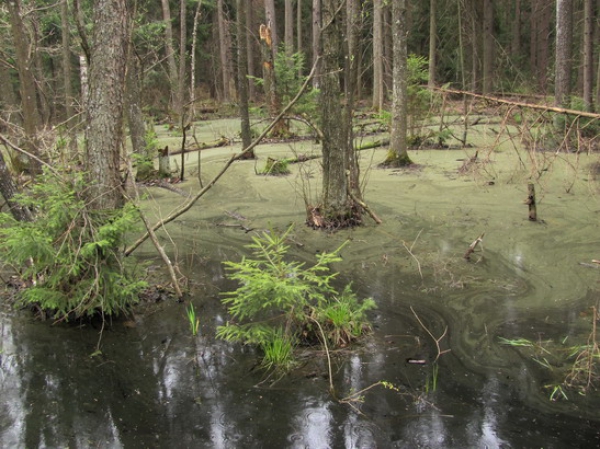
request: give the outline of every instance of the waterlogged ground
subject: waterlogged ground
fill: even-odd
[[[496,151],[484,146],[462,150],[427,150],[410,154],[417,166],[405,171],[378,170],[376,164],[384,158],[385,150],[360,152],[366,202],[384,222],[378,226],[366,216],[365,227],[329,234],[305,228],[305,201],[315,203],[320,182],[319,160],[293,165],[288,177],[256,176],[267,156],[280,157],[319,151],[311,142],[264,145],[257,148],[258,161],[239,162],[186,214],[168,226],[160,239],[189,282],[190,298],[201,320],[201,335],[192,337],[184,312],[189,302],[164,301],[142,305],[132,320],[114,322],[112,326],[68,326],[37,322],[26,313],[4,311],[0,316],[0,440],[2,447],[209,448],[574,448],[600,446],[600,396],[594,392],[583,396],[571,389],[556,390],[573,361],[562,356],[572,346],[586,344],[592,329],[592,307],[599,303],[599,272],[590,261],[600,258],[600,238],[598,234],[599,188],[596,178],[598,155],[517,152],[509,146]],[[340,274],[340,286],[350,281],[361,296],[373,296],[379,308],[371,314],[375,332],[362,346],[333,355],[335,394],[329,393],[326,357],[322,351],[302,354],[300,367],[275,383],[256,365],[260,357],[253,350],[214,340],[215,327],[228,320],[218,293],[233,288],[220,262],[240,259],[255,232],[270,229],[284,230],[292,224],[291,253],[310,264],[317,252],[334,249],[349,239],[335,268]],[[167,216],[185,197],[164,189],[150,186],[145,207],[150,217]],[[235,147],[202,151],[201,175],[204,185],[218,172]],[[145,244],[134,255],[151,282],[168,283],[151,245]],[[235,122],[206,123],[198,131],[200,141],[234,133]],[[176,187],[185,192],[198,191],[197,152],[184,157],[190,178]],[[530,222],[525,202],[528,180],[536,182],[539,222]],[[516,348],[502,344],[501,338],[527,338],[546,349]],[[462,257],[471,243],[485,233],[469,263]],[[460,166],[478,150],[478,162],[459,173]],[[382,380],[392,383],[395,390],[375,385]],[[366,388],[359,398],[349,395]],[[101,333],[100,352],[95,351]]]

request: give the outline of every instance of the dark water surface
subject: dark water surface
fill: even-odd
[[[144,304],[130,321],[118,320],[107,326],[91,323],[78,326],[35,321],[27,312],[4,311],[0,315],[0,445],[4,448],[540,448],[600,448],[600,400],[597,392],[582,396],[567,390],[569,400],[550,401],[548,385],[561,384],[555,373],[534,362],[529,352],[500,344],[500,337],[584,344],[591,329],[589,311],[598,301],[598,270],[577,264],[600,257],[600,239],[597,232],[598,199],[587,181],[576,196],[563,193],[560,176],[556,185],[545,185],[540,210],[544,223],[528,223],[524,205],[526,183],[501,181],[500,168],[494,167],[497,186],[484,188],[481,179],[443,175],[457,157],[422,152],[416,158],[432,169],[397,175],[375,170],[370,175],[367,199],[385,223],[329,235],[302,227],[303,201],[297,198],[297,180],[254,177],[252,165],[237,164],[227,184],[219,185],[194,212],[173,223],[163,241],[190,281],[190,299],[201,321],[201,335],[192,337],[185,315],[187,304],[171,300]],[[333,354],[335,394],[328,392],[327,359],[321,350],[301,353],[299,368],[275,383],[257,365],[260,356],[251,349],[214,340],[215,327],[227,320],[218,292],[235,287],[226,280],[221,261],[239,258],[252,234],[222,224],[236,224],[228,210],[249,218],[243,225],[263,229],[296,223],[291,253],[310,262],[316,252],[335,248],[346,239],[352,240],[342,251],[343,262],[333,268],[341,273],[340,285],[350,281],[361,296],[373,296],[379,307],[371,315],[375,331],[361,346]],[[161,190],[153,192],[157,215],[166,214],[178,197]],[[468,263],[462,257],[468,244],[485,231],[484,245]],[[135,257],[158,263],[147,245]],[[150,281],[165,282],[160,269],[148,268]],[[361,401],[343,401],[349,394],[366,388]],[[397,390],[374,385],[381,381],[391,382]],[[435,370],[438,349],[428,331],[439,340],[440,356]],[[168,242],[177,241],[177,253]],[[101,333],[100,353],[95,353]]]

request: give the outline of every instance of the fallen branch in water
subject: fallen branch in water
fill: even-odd
[[[444,331],[442,335],[437,339],[431,332],[423,323],[411,305],[410,307],[412,312],[421,326],[427,333],[431,337],[435,344],[437,349],[437,354],[433,362],[433,363],[437,362],[440,356],[451,351],[451,349],[443,350],[442,352],[440,345],[441,340],[446,336],[448,330],[448,326],[446,326]]]
[[[475,240],[471,243],[464,255],[463,257],[467,260],[471,260],[470,259],[471,254],[473,254],[478,244],[482,242],[485,235],[485,231]]]

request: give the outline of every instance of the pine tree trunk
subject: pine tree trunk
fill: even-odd
[[[87,167],[89,179],[89,187],[88,191],[91,207],[98,210],[115,209],[123,205],[122,183],[120,173],[120,153],[123,137],[123,96],[125,77],[127,14],[125,0],[97,0],[94,5],[94,18],[93,39],[90,66],[90,75],[89,98],[87,110],[86,145]]]

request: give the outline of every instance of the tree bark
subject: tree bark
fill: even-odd
[[[284,39],[286,55],[290,58],[294,52],[294,9],[292,0],[285,0],[284,23],[285,27],[284,32]]]
[[[182,114],[181,105],[181,99],[179,96],[179,76],[177,64],[175,58],[175,52],[173,44],[173,36],[172,21],[170,9],[169,0],[161,0],[163,19],[165,26],[165,49],[168,68],[170,91],[170,113],[174,114],[173,120],[176,124],[178,121],[178,117]]]
[[[322,6],[323,29],[322,34],[323,55],[321,72],[322,83],[319,101],[321,128],[323,132],[322,152],[323,160],[322,215],[328,227],[346,226],[358,223],[360,219],[359,213],[354,206],[351,195],[360,196],[360,189],[351,180],[358,169],[350,142],[351,125],[347,108],[352,106],[343,101],[339,75],[344,72],[340,65],[344,60],[343,43],[343,22],[340,13],[343,0],[324,0]]]
[[[228,103],[233,101],[235,97],[235,92],[233,76],[231,68],[231,60],[229,52],[229,45],[230,39],[224,7],[224,0],[218,0],[217,5],[218,30],[219,36],[219,53],[221,69],[222,86],[223,90],[222,95],[222,101]]]
[[[246,20],[246,0],[237,0],[237,37],[238,55],[237,59],[238,63],[238,81],[239,107],[241,123],[242,148],[246,148],[250,146],[251,142],[248,89],[247,45],[246,47],[247,40],[245,31],[247,27]],[[254,151],[250,151],[244,154],[244,158],[249,159],[254,159]]]
[[[372,106],[375,111],[381,111],[383,108],[383,101],[384,97],[383,88],[383,0],[374,0],[373,5],[374,10],[373,13],[373,93]]]
[[[88,195],[92,209],[103,210],[119,208],[123,203],[122,183],[119,170],[120,166],[120,153],[123,137],[123,96],[125,76],[127,19],[126,0],[96,0],[94,7],[94,17],[93,40],[91,52],[89,98],[87,110],[86,145],[87,166],[89,181]]]
[[[248,73],[250,77],[257,77],[255,62],[255,49],[254,40],[251,31],[254,27],[253,12],[253,6],[251,2],[246,9],[246,29],[243,31],[246,38],[247,60]],[[257,97],[255,84],[253,80],[249,80],[249,88],[248,95],[250,101],[254,101]]]
[[[429,32],[429,61],[428,72],[429,70],[428,84],[429,88],[433,88],[436,84],[435,80],[437,51],[436,52],[437,42],[437,17],[436,19],[437,11],[436,13],[437,0],[430,0],[430,8],[429,15],[430,13]]]
[[[560,107],[568,107],[570,102],[571,84],[572,54],[573,31],[572,24],[572,0],[557,0],[556,5],[556,44],[555,67],[555,106]]]
[[[584,21],[583,44],[583,95],[584,109],[589,112],[593,111],[594,107],[593,102],[593,88],[594,82],[593,75],[594,71],[593,56],[593,50],[594,46],[593,37],[593,22],[594,16],[592,0],[584,0]]]
[[[321,53],[320,49],[321,47],[320,43],[321,39],[320,35],[321,31],[321,0],[313,0],[312,7],[312,61],[314,66]],[[313,77],[313,87],[318,89],[320,83],[319,68],[317,68],[316,76]]]
[[[275,0],[265,0],[265,13],[267,25],[270,29],[271,33],[272,46],[274,59],[276,59],[277,53],[279,49],[280,42],[277,29],[277,22],[276,15]]]
[[[177,86],[178,90],[178,96],[180,103],[180,113],[184,120],[186,111],[184,97],[185,99],[186,81],[187,51],[186,52],[187,33],[186,10],[186,0],[180,0],[180,28],[179,51],[179,61],[178,84]],[[187,125],[187,123],[182,123],[182,127]]]
[[[25,135],[25,143],[23,147],[32,154],[39,156],[38,141],[38,132],[41,120],[38,111],[36,81],[34,75],[35,69],[33,57],[30,51],[31,41],[31,36],[28,37],[26,24],[23,20],[21,0],[9,0],[7,4],[9,9],[11,30],[15,47],[16,63],[20,82],[21,102]],[[37,161],[19,154],[15,156],[13,163],[17,171],[28,170],[38,172],[42,169]]]
[[[408,106],[407,78],[408,78],[407,60],[408,56],[407,51],[407,38],[408,32],[406,14],[407,16],[406,0],[396,0],[392,5],[393,23],[393,81],[392,116],[390,146],[390,150],[388,156],[382,165],[389,167],[397,167],[409,165],[412,163],[408,155],[407,146],[407,136],[408,128],[407,124]]]
[[[494,42],[495,38],[494,33],[494,13],[492,0],[484,0],[483,5],[483,65],[482,70],[483,74],[482,91],[484,95],[492,92],[494,84]]]

